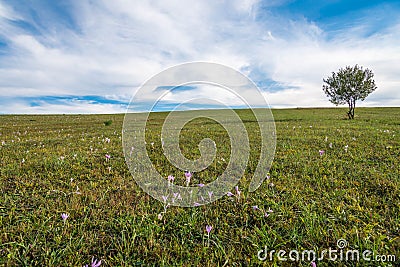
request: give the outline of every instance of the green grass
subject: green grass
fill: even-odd
[[[237,111],[245,122],[250,137],[252,152],[246,172],[240,183],[241,197],[225,197],[209,205],[192,208],[168,207],[165,215],[163,204],[151,198],[137,186],[126,166],[122,149],[121,134],[123,115],[57,115],[47,116],[3,115],[0,120],[0,266],[82,266],[90,263],[92,257],[102,260],[102,266],[242,266],[246,265],[310,266],[309,261],[299,262],[261,261],[257,260],[257,252],[266,246],[268,250],[319,250],[335,248],[337,239],[347,239],[349,249],[370,250],[379,255],[396,254],[397,263],[338,262],[320,261],[317,266],[394,266],[400,262],[400,131],[400,108],[357,108],[355,121],[346,120],[346,111],[342,109],[299,109],[273,110],[277,131],[277,144],[275,158],[270,171],[270,178],[256,192],[248,193],[247,187],[257,163],[259,148],[256,122],[249,110]],[[209,137],[215,140],[218,150],[216,159],[207,170],[195,174],[192,183],[209,182],[223,172],[230,152],[227,134],[221,126],[209,120],[199,119],[189,123],[181,132],[181,147],[185,156],[194,159],[200,155],[197,146],[202,138]],[[147,142],[150,156],[158,171],[165,176],[175,174],[177,183],[184,183],[183,172],[170,165],[162,153],[158,135],[166,113],[153,113],[148,129]],[[270,208],[274,211],[267,218],[261,210],[252,210],[254,204],[264,211]],[[208,239],[205,230],[206,225],[214,226]],[[62,213],[70,214],[65,224],[61,218]],[[325,155],[319,156],[319,149],[325,150]],[[108,162],[105,154],[112,155]]]

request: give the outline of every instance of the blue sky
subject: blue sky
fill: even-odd
[[[359,64],[374,71],[378,89],[363,102],[360,106],[400,106],[400,17],[400,1],[300,1],[282,0],[260,1],[255,0],[197,1],[160,0],[156,1],[91,0],[69,1],[38,0],[34,1],[16,0],[0,0],[0,113],[111,113],[124,112],[135,91],[147,80],[166,68],[182,63],[196,61],[209,61],[226,65],[236,69],[247,75],[257,84],[272,107],[301,107],[332,106],[322,91],[322,79],[344,66]],[[218,96],[219,100],[236,107],[241,105],[223,92],[213,88],[190,87],[175,88],[156,109],[167,110],[184,101],[188,101],[191,95],[201,98]],[[191,108],[215,107],[203,102],[192,102]],[[140,111],[147,104],[144,100],[133,105]],[[175,85],[166,85],[161,89],[168,90]],[[151,100],[151,91],[145,101]]]

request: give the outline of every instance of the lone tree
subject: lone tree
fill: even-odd
[[[348,115],[349,119],[354,119],[354,112],[357,99],[363,101],[371,93],[377,88],[373,79],[374,74],[371,70],[367,69],[363,70],[363,68],[357,65],[353,67],[348,66],[344,69],[342,68],[336,73],[332,71],[332,76],[322,80],[324,81],[323,89],[326,95],[330,98],[330,102],[336,105],[343,104],[348,104],[349,108]]]

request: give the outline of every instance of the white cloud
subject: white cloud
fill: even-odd
[[[317,24],[306,20],[292,20],[276,15],[264,16],[262,20],[257,19],[259,1],[254,0],[216,1],[146,1],[138,2],[121,0],[107,1],[73,1],[73,17],[79,29],[56,28],[41,35],[34,35],[9,22],[22,19],[28,22],[33,22],[28,14],[21,14],[0,1],[0,37],[7,39],[11,49],[9,54],[1,56],[0,71],[0,96],[91,95],[111,96],[116,99],[129,99],[131,94],[149,78],[166,68],[186,61],[210,61],[227,65],[236,69],[255,70],[264,74],[266,79],[272,79],[290,89],[265,94],[271,106],[331,106],[322,91],[322,79],[339,68],[357,63],[374,70],[378,89],[362,104],[369,105],[400,105],[399,77],[400,67],[400,51],[398,47],[400,23],[373,35],[365,37],[362,30],[351,28],[339,32],[327,40],[326,33]],[[85,107],[83,102],[78,105],[67,104],[58,108],[44,104],[40,107],[19,106],[11,108],[26,112],[48,112],[63,111],[68,112],[83,111]],[[100,108],[87,103],[87,112],[97,112]],[[217,95],[226,101],[233,101],[228,94]],[[169,94],[170,101],[182,99],[175,94]],[[203,95],[211,92],[201,90],[195,94]],[[283,1],[274,1],[269,6],[279,5]],[[390,95],[391,103],[383,99]],[[2,107],[1,113],[11,109]]]

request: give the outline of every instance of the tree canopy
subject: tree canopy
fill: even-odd
[[[348,104],[349,108],[348,115],[350,119],[354,119],[354,112],[357,99],[363,101],[371,93],[377,88],[373,79],[374,75],[372,71],[368,69],[364,69],[360,66],[356,65],[353,67],[347,66],[345,69],[341,68],[337,73],[333,72],[331,76],[323,80],[325,84],[323,86],[323,90],[329,98],[330,102],[336,105],[344,104]]]

